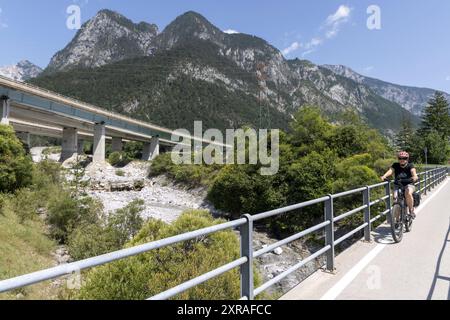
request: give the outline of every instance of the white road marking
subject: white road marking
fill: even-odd
[[[324,294],[320,300],[333,300],[337,298],[343,291],[358,275],[386,246],[386,244],[379,244],[373,249],[356,264],[350,271],[346,273],[344,277],[338,281],[335,285]],[[446,181],[429,197],[425,200],[415,212],[418,213],[445,187],[449,180],[447,178]]]

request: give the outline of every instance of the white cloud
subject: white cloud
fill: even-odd
[[[2,16],[3,10],[2,12],[2,8],[0,8],[0,29],[6,28],[9,26],[4,22],[3,21]]]
[[[302,53],[302,56],[305,56],[315,51],[319,45],[320,46],[323,42],[324,41],[320,38],[316,37],[312,39],[307,43],[306,43],[304,47],[306,51]]]
[[[349,6],[341,5],[334,14],[333,14],[329,16],[328,17],[326,21],[326,25],[331,26],[344,22],[348,21],[349,18],[352,10]]]
[[[369,73],[373,71],[375,69],[374,66],[368,66],[364,68],[364,72]]]
[[[283,55],[288,55],[293,52],[297,50],[301,47],[301,43],[297,42],[294,42],[288,47],[282,50]]]
[[[322,34],[313,38],[308,42],[303,44],[296,41],[282,51],[283,55],[287,55],[301,48],[305,50],[302,54],[303,57],[308,54],[313,52],[328,39],[334,38],[339,32],[342,25],[350,20],[351,14],[353,9],[345,5],[340,5],[336,12],[328,16],[326,20],[322,24],[319,29]]]
[[[232,29],[226,29],[228,30],[224,30],[223,32],[229,34],[236,34],[241,33],[237,31]]]
[[[309,42],[305,45],[306,50],[307,49],[310,49],[318,46],[323,43],[323,40],[319,38],[314,38]]]
[[[334,14],[330,15],[326,20],[323,28],[325,28],[326,29],[325,36],[329,39],[334,37],[339,33],[341,25],[349,21],[351,14],[352,10],[353,9],[349,7],[344,5],[341,5]]]

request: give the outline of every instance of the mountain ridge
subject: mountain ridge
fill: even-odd
[[[44,73],[32,82],[55,91],[102,105],[109,109],[137,116],[150,121],[155,118],[163,124],[170,127],[183,125],[187,127],[192,119],[184,115],[182,105],[210,125],[223,128],[249,124],[255,126],[270,126],[274,123],[285,128],[295,112],[301,107],[307,105],[316,105],[332,118],[343,112],[351,110],[356,112],[372,126],[384,130],[391,136],[403,118],[411,115],[401,106],[378,95],[366,85],[339,75],[325,68],[303,60],[286,60],[280,51],[262,38],[244,34],[226,34],[200,14],[190,11],[176,18],[160,33],[155,30],[146,46],[152,50],[123,56],[116,55],[117,61],[111,60],[107,62],[84,64],[75,60],[70,73],[63,69]],[[122,28],[132,22],[119,14],[115,15],[108,11],[101,11],[83,26],[81,33],[93,35],[92,39],[85,39],[93,48],[101,38],[95,36],[95,30],[85,31],[98,25],[98,21],[122,21],[117,27],[117,22],[108,31],[117,34],[115,28]],[[77,43],[78,34],[65,49],[70,57],[71,44]],[[209,119],[202,114],[201,109],[208,110]],[[413,123],[418,123],[418,118],[412,115]],[[187,87],[198,92],[185,92]],[[146,70],[147,74],[142,74],[141,70]],[[217,96],[211,97],[212,91]]]
[[[435,91],[441,91],[429,88],[395,84],[395,83],[374,78],[362,75],[356,72],[350,68],[343,65],[324,65],[322,66],[340,75],[351,79],[359,83],[365,84],[373,90],[379,95],[391,101],[398,103],[407,110],[418,116],[421,116],[424,108],[427,104],[429,100],[433,96]],[[445,95],[446,99],[450,101],[450,94],[442,91]]]

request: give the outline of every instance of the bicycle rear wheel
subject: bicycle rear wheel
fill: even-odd
[[[395,242],[398,243],[402,240],[403,234],[403,224],[401,211],[402,209],[400,205],[401,204],[394,204],[394,205],[391,212],[390,219],[391,234]]]

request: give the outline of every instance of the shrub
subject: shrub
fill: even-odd
[[[390,168],[393,163],[397,161],[395,158],[391,158],[387,159],[379,159],[375,161],[373,167],[379,177],[380,177]]]
[[[142,157],[143,143],[141,142],[126,142],[123,149],[124,157],[131,160],[134,159],[141,159]]]
[[[239,258],[239,240],[233,231],[222,231],[206,237],[201,237],[182,243],[118,261],[114,263],[94,269],[87,274],[87,281],[81,289],[78,297],[82,299],[145,299],[234,260]],[[172,225],[153,219],[147,222],[139,233],[127,246],[132,246],[142,244],[186,232],[206,227],[223,222],[223,220],[214,220],[208,211],[188,211],[181,215]],[[197,299],[238,299],[240,295],[240,280],[238,267],[220,276],[178,295],[173,298],[186,300]],[[255,281],[258,286],[259,278],[256,273]]]
[[[50,186],[55,185],[60,187],[64,180],[61,163],[45,160],[34,165],[33,172],[32,180],[33,184],[33,189],[37,190],[37,191],[49,188]]]
[[[171,158],[171,154],[169,153],[163,153],[165,154],[161,154],[154,159],[151,164],[150,176],[156,176],[170,172],[171,167],[175,166],[174,165]]]
[[[111,214],[106,225],[101,225],[100,221],[93,223],[82,223],[73,230],[68,236],[67,242],[70,254],[75,260],[79,260],[121,249],[125,243],[135,236],[142,227],[144,221],[141,217],[140,214],[143,209],[144,200],[135,200],[122,209],[117,210]]]
[[[15,196],[11,198],[10,205],[11,203],[11,208],[16,214],[19,219],[19,223],[23,223],[27,220],[31,220],[35,218],[39,207],[39,203],[36,192],[32,191],[28,188],[24,188],[16,192]]]
[[[122,162],[123,158],[123,154],[120,152],[113,152],[109,155],[108,160],[108,162],[113,166],[119,165]]]
[[[125,176],[125,172],[122,170],[116,170],[115,174],[118,176],[122,176],[121,177]]]
[[[13,192],[16,190],[30,185],[32,181],[32,161],[30,157],[26,155],[22,145],[18,138],[15,135],[14,131],[11,126],[0,125],[0,192]]]
[[[140,214],[144,208],[144,201],[140,199],[133,201],[123,208],[117,210],[109,216],[108,221],[108,228],[112,230],[116,235],[117,242],[119,247],[121,247],[128,241],[135,236],[142,227],[144,221]]]
[[[99,224],[82,224],[74,229],[70,234],[67,241],[69,253],[72,258],[76,260],[81,260],[114,251],[121,248],[117,245],[118,241],[114,238],[115,234]]]
[[[91,224],[97,223],[99,218],[98,214],[101,210],[101,204],[97,201],[91,198],[85,198],[77,199],[68,192],[67,191],[63,191],[56,197],[49,201],[47,221],[50,226],[50,232],[53,237],[62,243],[65,243],[69,234],[75,227],[84,223]]]
[[[181,183],[189,187],[202,186],[211,186],[213,182],[223,165],[207,165],[185,164],[177,165],[172,162],[171,155],[170,153],[166,153],[160,155],[153,160],[150,169],[150,176],[156,176],[165,174],[171,178],[177,183]]]

